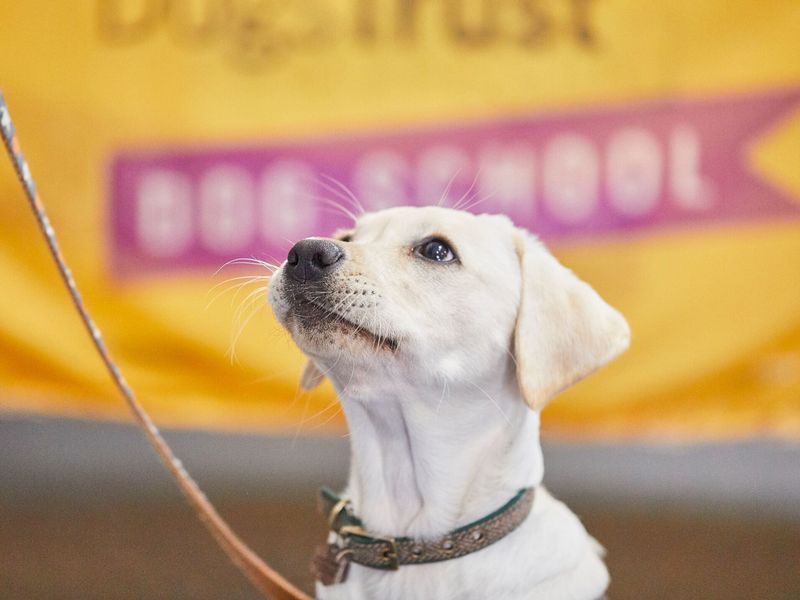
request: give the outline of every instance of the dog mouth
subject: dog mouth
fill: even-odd
[[[329,332],[333,330],[342,335],[363,340],[378,349],[394,352],[398,349],[399,343],[397,339],[383,335],[377,334],[361,324],[355,323],[336,311],[303,297],[295,297],[292,303],[292,314],[294,319],[307,329]]]

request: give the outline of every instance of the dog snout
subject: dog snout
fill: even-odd
[[[305,239],[295,244],[288,253],[286,271],[289,277],[300,283],[319,281],[326,275],[333,271],[344,257],[344,250],[333,241],[324,239]]]

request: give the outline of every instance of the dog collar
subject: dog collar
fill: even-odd
[[[327,517],[330,530],[338,535],[338,543],[325,544],[318,547],[312,565],[312,572],[317,580],[326,585],[344,582],[350,562],[381,570],[397,570],[400,566],[444,561],[467,555],[482,549],[498,541],[516,529],[530,513],[534,498],[534,488],[523,488],[502,507],[479,519],[456,529],[435,540],[421,540],[408,537],[391,537],[374,535],[364,529],[362,521],[355,516],[349,500],[341,498],[328,488],[321,488],[320,493],[320,509]]]

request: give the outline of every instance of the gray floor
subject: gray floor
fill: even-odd
[[[0,420],[0,600],[138,600],[146,598],[256,600],[258,596],[226,560],[194,517],[140,433],[128,425],[6,416]],[[746,443],[669,446],[546,443],[546,484],[578,513],[588,528],[607,548],[614,600],[636,599],[677,600],[797,600],[800,596],[800,447],[773,442],[755,441]],[[223,515],[256,551],[292,580],[310,591],[312,584],[306,565],[314,545],[324,538],[324,523],[315,513],[315,490],[321,483],[340,484],[346,475],[348,451],[346,438],[281,438],[171,430],[166,436]]]
[[[800,521],[800,444],[761,440],[757,441],[689,445],[601,444],[545,443],[546,484],[556,495],[579,495],[600,503],[633,502],[656,502],[696,511],[725,508],[754,515],[767,514]],[[157,459],[139,431],[125,424],[7,416],[0,418],[0,500],[23,500],[46,493],[84,496],[89,489],[112,493],[158,496],[173,492],[174,483],[159,468]],[[311,492],[323,483],[341,485],[347,473],[348,443],[345,437],[298,438],[177,430],[164,432],[178,455],[198,479],[213,488],[248,491],[274,496]]]

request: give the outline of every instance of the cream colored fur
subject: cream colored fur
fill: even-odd
[[[324,283],[298,287],[284,275],[285,265],[275,273],[270,285],[270,300],[275,314],[310,360],[301,380],[309,388],[329,376],[338,394],[350,428],[352,455],[349,482],[344,492],[371,533],[434,538],[496,510],[524,486],[538,487],[533,512],[517,530],[485,550],[451,561],[403,567],[393,573],[352,565],[346,583],[316,588],[319,599],[502,599],[593,600],[602,596],[609,581],[598,544],[588,535],[576,516],[542,488],[543,467],[539,436],[539,411],[554,395],[614,358],[628,346],[629,333],[626,321],[588,286],[556,261],[540,242],[502,216],[470,214],[441,207],[391,209],[361,216],[349,242],[341,242],[346,258]],[[418,256],[414,249],[431,235],[449,240],[459,257],[458,263],[438,264]],[[325,307],[329,315],[321,321],[308,319],[297,308],[298,295]]]

